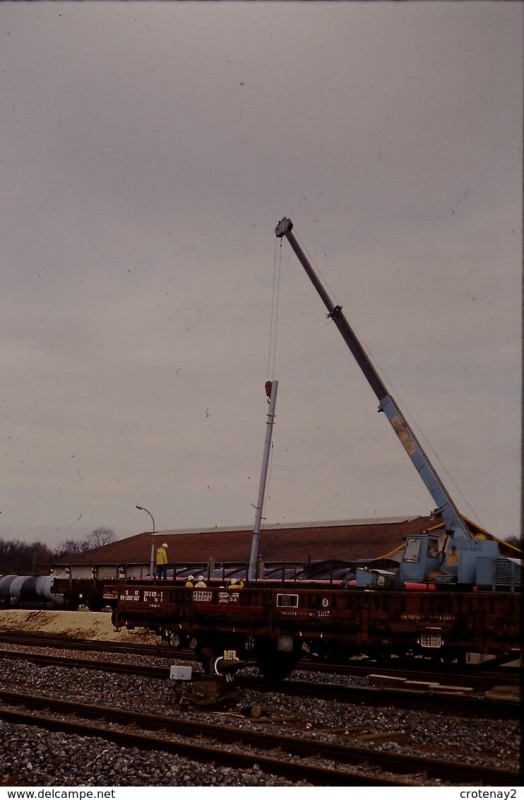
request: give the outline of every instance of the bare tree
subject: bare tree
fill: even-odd
[[[50,549],[41,542],[37,542],[30,544],[15,540],[4,541],[0,539],[0,574],[31,574],[35,573],[40,574],[48,571],[50,559],[52,554]]]
[[[114,542],[116,539],[116,535],[113,530],[105,527],[98,527],[89,534],[85,539],[85,541],[89,550],[98,548]]]
[[[116,536],[113,530],[105,527],[99,527],[80,540],[68,539],[58,545],[54,553],[54,556],[62,559],[71,556],[75,556],[106,545],[116,540]]]
[[[57,557],[62,558],[72,555],[77,555],[90,549],[88,543],[85,541],[80,541],[69,539],[59,544],[55,551],[54,555]]]

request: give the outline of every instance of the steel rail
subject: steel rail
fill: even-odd
[[[440,780],[455,781],[463,785],[472,785],[507,786],[521,785],[521,774],[515,770],[414,756],[392,754],[367,747],[359,747],[322,742],[305,738],[261,733],[238,728],[182,719],[60,700],[50,696],[33,696],[0,690],[0,716],[10,720],[123,742],[128,746],[165,750],[199,761],[212,761],[247,768],[257,763],[264,771],[317,785],[412,785],[412,778],[394,779],[362,774],[357,767],[363,764],[405,776],[421,775]],[[298,764],[285,756],[322,759],[338,762],[339,768],[327,768],[302,761]],[[195,737],[203,737],[224,743],[241,745],[241,750],[224,750],[218,747],[204,745]],[[282,759],[275,759],[256,752],[256,748],[277,749],[285,755]],[[136,732],[136,728],[160,731],[161,737]],[[116,731],[110,724],[133,726],[134,730]],[[51,708],[54,714],[74,715],[75,721],[48,715]],[[103,721],[106,727],[85,724],[87,719]],[[178,740],[168,739],[170,734],[190,739],[188,743]],[[23,706],[23,710],[12,710],[6,706]],[[348,771],[340,766],[352,764],[354,769]],[[30,714],[26,709],[33,709],[37,714]],[[47,717],[41,714],[42,709],[47,710]]]
[[[484,689],[503,682],[507,685],[522,685],[523,671],[521,667],[502,665],[496,670],[490,669],[488,663],[485,667],[475,664],[460,670],[450,671],[450,665],[443,664],[439,667],[425,662],[400,664],[395,667],[379,662],[368,664],[336,664],[320,662],[303,658],[295,669],[310,672],[324,672],[339,675],[367,676],[378,671],[382,674],[421,680],[422,674],[425,680],[437,681],[445,676],[447,682],[462,682],[464,686],[470,686]],[[0,642],[24,646],[43,647],[87,651],[132,654],[191,661],[198,661],[194,651],[187,649],[178,650],[163,641],[153,644],[133,644],[110,641],[97,641],[68,638],[31,632],[17,633],[0,631]]]
[[[261,678],[237,675],[235,683],[239,689],[247,689],[263,692],[277,692],[288,696],[311,697],[351,704],[375,706],[388,706],[425,710],[456,716],[492,719],[520,719],[522,714],[520,698],[505,697],[485,698],[457,694],[451,690],[440,691],[430,685],[416,689],[377,687],[349,686],[293,680],[272,684]],[[119,662],[88,659],[66,658],[44,654],[15,651],[3,651],[0,657],[16,660],[21,658],[39,664],[59,665],[68,668],[79,668],[146,677],[161,680],[168,680],[170,675],[169,667],[134,665]]]

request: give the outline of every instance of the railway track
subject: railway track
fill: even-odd
[[[432,705],[434,723],[420,711],[421,691],[409,692],[414,702],[413,712],[407,711],[406,692],[398,692],[398,710],[394,712],[391,700],[384,687],[347,687],[340,683],[333,687],[333,675],[318,675],[316,683],[286,680],[283,684],[271,686],[264,680],[246,676],[238,679],[235,688],[240,701],[232,704],[239,710],[242,703],[255,703],[262,712],[259,719],[238,719],[242,714],[228,714],[193,703],[189,709],[181,704],[179,690],[183,683],[168,680],[170,662],[179,661],[179,652],[164,645],[161,657],[156,647],[113,648],[113,644],[91,642],[86,650],[64,652],[64,639],[55,640],[54,644],[60,646],[59,654],[42,651],[42,645],[51,645],[50,637],[32,637],[32,646],[24,636],[24,650],[3,648],[2,657],[26,660],[26,666],[4,663],[2,685],[5,691],[23,689],[25,694],[20,702],[27,703],[29,695],[44,696],[48,710],[28,711],[27,707],[13,706],[4,695],[0,696],[0,706],[13,723],[16,719],[8,712],[36,713],[43,717],[63,717],[62,713],[56,714],[57,701],[82,699],[84,705],[105,708],[112,705],[112,696],[118,706],[132,708],[130,700],[138,695],[143,698],[142,709],[162,696],[167,716],[160,717],[163,723],[174,714],[179,722],[196,724],[198,731],[204,730],[209,724],[214,732],[223,727],[233,728],[231,735],[238,743],[224,741],[218,748],[246,750],[244,762],[236,752],[226,766],[247,770],[246,774],[258,769],[298,784],[305,780],[312,785],[387,785],[391,779],[393,785],[431,785],[431,781],[484,785],[500,780],[505,783],[512,778],[498,771],[513,773],[518,760],[514,753],[514,744],[505,744],[504,730],[512,730],[512,742],[518,731],[518,723],[509,720],[518,716],[517,703],[506,709],[495,703],[472,707],[472,720],[485,719],[489,708],[494,717],[493,730],[499,734],[484,736],[485,724],[478,745],[472,748],[480,754],[472,758],[473,754],[455,746],[453,751],[460,760],[461,777],[450,762],[426,758],[428,753],[448,759],[448,753],[440,753],[438,730],[442,723],[453,726],[447,729],[455,736],[459,730],[467,730],[466,713],[461,713],[455,725],[451,720],[451,710],[457,711],[457,698],[452,698],[448,718],[441,716],[447,713],[441,698]],[[215,741],[193,739],[197,734],[185,725],[186,734],[167,733],[169,752],[185,755],[196,764],[194,753],[195,742],[203,747],[200,762],[207,765],[206,757],[219,764],[209,749],[217,746]],[[390,767],[374,765],[368,769],[361,766],[355,753],[356,762],[339,763],[325,748],[329,743],[348,748],[348,741],[359,750],[369,766],[368,750],[376,750],[382,759],[391,758],[393,763]],[[132,737],[125,739],[127,734],[156,738],[155,721],[152,728],[142,727],[142,717],[133,710],[128,711],[134,721],[134,729],[121,731],[123,747],[129,748],[141,746],[144,751],[159,746],[157,742],[138,744]],[[295,735],[290,737],[295,743],[309,740],[306,746],[322,753],[321,759],[274,749],[285,743],[273,737],[288,733],[291,726]],[[258,746],[253,742],[244,747],[244,733],[256,734],[255,727],[272,737],[273,749],[268,750],[268,741]],[[107,724],[110,729],[107,737],[112,739],[111,730],[122,727],[119,723],[103,718],[96,727],[97,732]],[[75,667],[92,671],[92,676],[73,673],[73,677],[67,677],[69,670],[62,667]],[[363,695],[373,699],[376,710],[366,710],[362,702]],[[92,720],[69,718],[69,722],[94,726]],[[317,772],[320,768],[344,773],[338,779],[333,775]],[[190,747],[190,752],[172,743],[173,736]],[[261,759],[282,760],[283,751],[285,764],[278,767]],[[101,679],[94,670],[102,670],[115,674]],[[424,773],[421,759],[434,762]],[[472,769],[463,770],[464,763],[476,761]],[[226,716],[233,725],[219,725]],[[101,747],[94,738],[90,749]],[[487,769],[496,770],[491,776],[484,770],[483,761]],[[202,671],[195,681],[207,679]],[[307,765],[308,777],[304,777],[303,765]],[[401,759],[411,759],[403,768]],[[333,702],[323,703],[319,696]],[[299,773],[293,765],[294,761],[299,765]],[[50,671],[38,669],[49,665]],[[365,726],[362,731],[357,730],[359,724]],[[32,663],[39,665],[33,672]],[[346,702],[348,711],[341,710]],[[84,735],[94,737],[88,730]],[[283,712],[283,721],[277,718]],[[59,723],[49,722],[51,727]]]
[[[297,668],[304,672],[317,672],[365,678],[374,673],[394,678],[438,684],[445,678],[446,683],[459,687],[471,688],[480,691],[485,691],[496,685],[517,686],[522,685],[522,668],[514,666],[502,666],[495,670],[489,667],[477,665],[464,669],[450,669],[449,665],[439,665],[437,669],[434,664],[426,662],[404,663],[393,666],[389,663],[355,663],[342,665],[338,664],[321,663],[305,658],[300,663]],[[13,644],[38,648],[45,647],[72,650],[130,654],[157,657],[194,663],[196,659],[193,650],[176,650],[161,640],[156,644],[121,644],[117,642],[92,641],[54,636],[48,634],[0,632],[0,643]]]
[[[393,688],[385,686],[344,686],[340,684],[314,683],[301,680],[288,680],[275,685],[261,678],[240,676],[235,679],[239,689],[251,689],[260,692],[279,692],[287,696],[304,697],[314,697],[318,699],[375,706],[390,706],[444,713],[450,716],[467,716],[486,719],[521,719],[521,704],[513,696],[473,697],[458,694],[447,687],[441,692],[434,686],[420,682],[417,689]],[[23,658],[36,664],[96,670],[133,675],[165,681],[169,679],[169,668],[163,667],[125,664],[114,661],[104,661],[81,658],[66,658],[37,653],[21,653],[17,651],[3,651],[2,658],[18,659]]]
[[[386,786],[413,785],[416,775],[462,785],[507,786],[520,786],[520,772],[510,769],[466,764],[459,762],[384,752],[369,747],[337,744],[308,739],[304,736],[288,736],[259,732],[227,725],[207,724],[199,720],[189,720],[61,700],[48,696],[32,696],[18,692],[0,691],[0,717],[11,722],[111,740],[124,746],[175,753],[206,763],[210,762],[247,769],[255,763],[265,772],[318,786]]]
[[[425,681],[417,681],[415,686],[410,683],[394,687],[383,685],[392,679],[386,675],[375,675],[374,682],[379,685],[363,686],[349,686],[331,682],[310,682],[305,680],[289,679],[275,686],[256,676],[238,675],[235,681],[239,689],[255,690],[259,692],[279,692],[286,696],[308,697],[345,703],[381,707],[388,706],[444,713],[450,716],[456,716],[492,719],[520,719],[522,711],[520,697],[515,694],[500,692],[494,695],[468,695],[457,693],[456,687],[448,684],[444,686]],[[3,650],[2,657],[12,659],[23,658],[36,664],[88,669],[138,676],[165,681],[171,676],[169,667],[123,663],[116,661],[103,661],[98,659],[76,658],[14,650]]]

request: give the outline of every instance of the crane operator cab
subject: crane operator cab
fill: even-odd
[[[398,569],[394,571],[365,567],[357,567],[355,585],[360,588],[381,588],[385,589],[422,588],[422,584],[432,583],[444,559],[444,553],[439,550],[439,540],[437,536],[429,536],[425,534],[415,534],[407,537]]]
[[[421,533],[407,536],[399,566],[398,572],[366,568],[356,568],[356,586],[363,588],[439,589],[465,589],[479,584],[494,588],[499,584],[509,582],[496,577],[494,571],[500,572],[500,563],[507,560],[500,559],[498,542],[486,539],[449,537],[445,547],[441,548],[438,536]]]
[[[407,536],[400,566],[400,578],[403,583],[415,583],[426,582],[432,580],[442,564],[444,554],[439,551],[439,541],[437,537],[422,535]]]
[[[400,566],[400,579],[404,584],[430,582],[442,588],[459,586],[464,587],[476,585],[478,581],[478,571],[481,566],[495,563],[499,557],[499,547],[496,541],[483,538],[473,538],[468,539],[451,537],[445,550],[439,550],[438,538],[425,535],[414,535],[407,537]]]

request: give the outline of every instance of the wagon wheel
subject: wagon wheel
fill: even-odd
[[[111,616],[111,621],[114,628],[117,633],[121,628],[123,623],[119,609],[113,609]]]
[[[219,654],[220,651],[209,641],[197,641],[196,654],[206,674],[211,675],[213,674],[213,664],[215,659]]]
[[[270,640],[265,639],[257,641],[255,653],[258,669],[266,680],[277,683],[285,679],[290,675],[301,658],[302,652],[301,648],[296,643],[292,652],[281,652],[276,650],[275,643]]]

